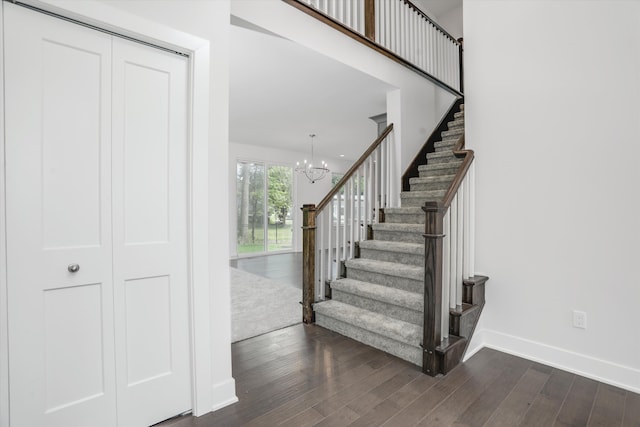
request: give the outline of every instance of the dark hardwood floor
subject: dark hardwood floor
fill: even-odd
[[[288,253],[268,255],[246,258],[239,258],[230,260],[230,266],[254,274],[297,287],[302,289],[302,252]]]
[[[434,378],[421,374],[417,367],[387,354],[317,326],[300,324],[233,344],[233,370],[239,402],[215,412],[198,418],[186,416],[163,423],[163,427],[262,426],[415,426],[603,426],[640,427],[640,395],[553,368],[493,350],[484,349],[443,377]]]

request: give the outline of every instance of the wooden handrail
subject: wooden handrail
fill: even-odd
[[[453,154],[457,157],[464,157],[463,162],[459,168],[453,181],[443,199],[443,205],[445,209],[450,206],[459,188],[463,181],[474,158],[474,151],[464,149],[465,143],[465,135],[463,134],[457,142],[453,150]]]
[[[340,180],[315,208],[318,211],[322,210],[333,198],[348,181],[376,148],[380,145],[393,129],[393,123],[387,126],[387,127],[352,166],[349,169]]]
[[[427,154],[435,151],[435,142],[440,141],[441,132],[446,131],[448,123],[454,120],[454,114],[458,111],[460,104],[464,103],[464,98],[457,98],[443,117],[437,126],[433,131],[420,150],[406,169],[402,177],[402,191],[410,191],[410,178],[419,176],[419,166],[423,164]]]
[[[452,87],[431,74],[419,68],[419,67],[372,40],[343,24],[337,20],[330,17],[319,11],[313,7],[304,3],[300,0],[281,0],[294,7],[326,24],[394,61],[410,69],[426,78],[438,86],[459,97],[463,96],[462,92]]]

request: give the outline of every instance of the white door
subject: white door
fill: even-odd
[[[187,197],[187,126],[187,60],[179,56],[114,37],[113,76],[113,223],[114,267],[118,416],[127,425],[149,425],[191,409],[190,383],[187,266]]]
[[[6,187],[9,324],[10,412],[11,426],[121,426],[148,425],[190,409],[190,383],[187,286],[186,219],[186,61],[182,58],[15,6],[4,2],[6,155]]]

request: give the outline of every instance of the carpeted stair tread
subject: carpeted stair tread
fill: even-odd
[[[360,248],[364,249],[381,250],[393,252],[413,254],[418,253],[424,253],[424,245],[420,244],[401,242],[384,241],[376,240],[367,240],[360,242]],[[422,226],[423,232],[424,230],[424,226]]]
[[[422,336],[422,328],[416,325],[356,307],[333,300],[329,300],[313,305],[316,313],[322,315],[353,325],[357,327],[389,338],[412,346],[419,347]]]
[[[449,158],[453,160],[457,159],[449,149],[449,151],[445,151],[437,152],[439,151],[428,153],[427,156],[426,156],[428,160],[441,159],[445,158]]]
[[[432,163],[425,165],[420,165],[418,168],[420,178],[421,177],[426,177],[440,175],[446,175],[455,174],[462,162],[462,160],[457,158],[455,160],[442,163]]]
[[[422,206],[424,202],[431,201],[440,201],[445,195],[447,191],[448,190],[444,189],[440,190],[422,191],[417,191],[401,192],[401,202],[403,206]]]
[[[449,130],[451,130],[455,128],[460,128],[464,126],[464,119],[465,118],[461,117],[449,122],[448,123],[447,125]]]
[[[411,292],[347,278],[344,278],[333,281],[331,285],[332,291],[336,290],[360,296],[366,298],[383,302],[421,312],[423,309],[424,299],[423,294]]]
[[[385,222],[388,223],[424,224],[425,220],[425,213],[421,207],[402,207],[400,208],[385,208]]]
[[[395,207],[393,208],[385,208],[385,215],[394,214],[424,214],[424,212],[421,207]]]
[[[424,220],[422,218],[422,223],[418,222],[388,222],[376,224],[373,224],[373,232],[374,240],[400,242],[419,244],[424,244]],[[420,220],[420,218],[416,217],[411,219],[415,219]],[[424,213],[420,216],[424,218],[424,214]],[[421,201],[420,206],[424,203]]]
[[[390,276],[405,278],[413,280],[422,281],[424,280],[424,267],[414,266],[397,263],[359,258],[346,260],[345,264],[347,269],[347,277],[349,277],[349,268]]]
[[[390,223],[384,222],[386,223],[381,223],[371,224],[375,234],[375,231],[391,231],[408,232],[420,234],[420,235],[424,233],[424,225],[418,224],[391,223]],[[421,207],[416,208],[422,210]],[[401,208],[404,209],[409,209],[407,208]],[[400,209],[399,207],[395,209]]]
[[[436,170],[441,170],[452,169],[455,171],[457,166],[461,164],[463,160],[462,158],[456,158],[455,162],[444,163],[438,164],[432,164],[420,165],[418,168],[419,172],[424,172]],[[450,174],[452,173],[447,173]]]
[[[412,184],[429,184],[433,183],[452,182],[455,177],[455,174],[450,174],[446,175],[440,175],[428,177],[418,177],[410,178],[409,183]]]
[[[464,132],[464,127],[459,127],[461,128],[454,128],[454,129],[441,132],[441,137],[444,138],[449,137],[447,136],[462,135]]]
[[[451,139],[439,141],[434,144],[434,147],[436,151],[444,151],[445,149],[452,150],[455,146],[457,143],[459,139],[457,138],[455,139]]]

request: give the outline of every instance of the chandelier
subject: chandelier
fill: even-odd
[[[304,174],[307,178],[312,184],[319,180],[323,179],[330,171],[326,162],[322,161],[320,166],[314,166],[314,138],[317,136],[314,134],[310,134],[311,142],[311,158],[310,163],[305,159],[302,165],[297,161],[295,171]]]

